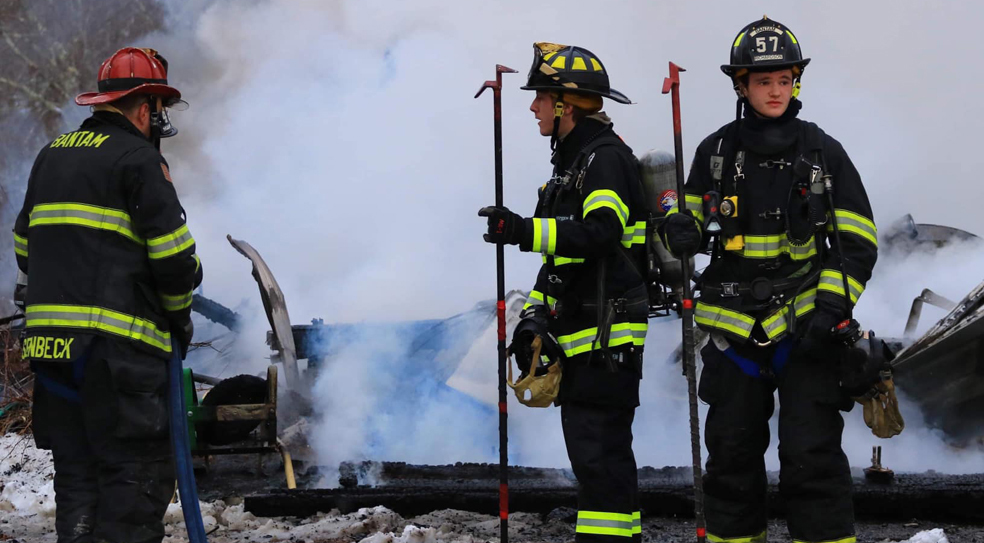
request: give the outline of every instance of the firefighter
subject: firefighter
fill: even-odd
[[[166,110],[180,102],[180,91],[168,85],[166,60],[151,49],[122,48],[105,61],[98,71],[98,91],[78,95],[76,104],[92,107],[92,114],[78,129],[59,136],[40,151],[32,168],[25,199],[14,228],[17,264],[27,277],[26,328],[21,350],[35,372],[33,424],[36,446],[53,451],[57,542],[160,542],[165,535],[162,520],[175,485],[166,406],[167,362],[172,352],[171,337],[177,337],[184,355],[192,336],[190,313],[193,289],[202,281],[202,271],[167,164],[159,150],[160,139],[176,134]]]
[[[849,411],[854,402],[839,385],[839,366],[844,348],[832,331],[849,317],[871,274],[877,257],[877,235],[871,208],[859,175],[841,144],[814,124],[798,119],[800,80],[810,59],[803,59],[797,37],[781,23],[765,18],[745,26],[733,41],[729,64],[720,67],[732,80],[739,98],[737,119],[707,137],[697,149],[686,186],[686,213],[673,208],[662,230],[667,247],[677,255],[692,255],[708,243],[713,258],[701,277],[694,321],[712,337],[701,352],[703,367],[698,396],[709,405],[705,430],[708,455],[704,485],[708,537],[715,542],[766,542],[766,481],[764,454],[770,442],[768,422],[774,410],[773,392],[778,388],[780,483],[789,532],[794,542],[855,542],[850,467],[841,446],[843,420],[839,410]]]
[[[611,119],[602,111],[603,97],[628,105],[630,99],[610,87],[608,74],[600,60],[585,48],[547,43],[535,43],[533,65],[523,89],[537,92],[530,108],[538,121],[540,134],[551,139],[553,175],[541,189],[533,217],[525,218],[503,207],[485,207],[478,214],[488,218],[487,242],[519,245],[520,250],[542,254],[543,264],[523,311],[519,332],[530,321],[541,330],[540,337],[564,354],[557,404],[561,406],[562,424],[570,462],[579,484],[576,541],[623,542],[642,538],[637,495],[637,472],[632,445],[632,425],[638,394],[648,316],[648,300],[641,268],[645,252],[645,203],[637,164],[630,148],[614,133]]]

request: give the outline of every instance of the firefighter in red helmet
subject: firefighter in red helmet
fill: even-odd
[[[27,278],[23,355],[35,371],[34,434],[38,447],[52,450],[55,468],[56,528],[59,543],[98,541],[123,542],[160,542],[165,535],[162,520],[174,486],[166,401],[167,363],[175,336],[185,352],[192,336],[190,313],[192,292],[202,281],[202,270],[167,163],[159,151],[160,140],[178,133],[168,120],[167,108],[180,104],[180,92],[168,84],[166,60],[151,49],[123,48],[103,63],[98,74],[98,91],[79,95],[76,104],[92,106],[93,114],[77,129],[59,136],[40,151],[32,169],[24,202],[13,229],[18,267]]]

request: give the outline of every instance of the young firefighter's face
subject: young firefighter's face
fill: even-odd
[[[784,114],[789,105],[793,89],[793,74],[791,69],[772,72],[754,72],[749,74],[747,86],[742,85],[742,89],[750,104],[757,113],[764,117],[771,118],[777,118]]]
[[[536,95],[533,100],[530,109],[534,114],[538,122],[538,125],[541,136],[551,136],[553,131],[554,117],[554,107],[556,99],[554,95],[545,91],[536,91]]]

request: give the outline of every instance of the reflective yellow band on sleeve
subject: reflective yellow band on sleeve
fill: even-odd
[[[99,307],[52,304],[50,305],[28,305],[25,312],[27,328],[48,327],[60,327],[97,330],[151,345],[167,353],[171,353],[170,333],[160,331],[152,321]]]
[[[821,291],[831,292],[840,296],[845,296],[844,289],[843,275],[838,270],[823,269],[821,273],[817,289]],[[864,289],[864,285],[849,275],[848,276],[848,283],[850,291],[851,302],[856,304]]]
[[[623,229],[625,228],[629,217],[629,209],[615,191],[604,189],[592,191],[585,199],[583,203],[583,218],[585,218],[593,211],[604,208],[608,208],[615,212]]]
[[[129,215],[123,211],[85,204],[72,203],[37,204],[30,213],[29,228],[51,225],[72,226],[79,226],[115,232],[141,245],[145,242],[134,233],[134,229]]]
[[[28,257],[28,239],[20,236],[15,233],[14,236],[14,249],[16,254],[26,258]]]
[[[621,242],[624,247],[630,248],[634,245],[646,244],[647,222],[645,221],[637,221],[636,223],[627,225],[623,231]]]
[[[877,248],[877,228],[873,221],[862,215],[854,212],[842,209],[835,209],[835,213],[838,228],[841,232],[855,235],[869,242]],[[828,231],[833,231],[833,226],[831,222],[828,226]]]
[[[526,302],[523,307],[524,310],[534,306],[544,305],[544,294],[536,290],[532,290],[529,295]],[[555,307],[557,301],[556,298],[549,296],[545,296],[551,310]]]
[[[160,259],[175,255],[192,246],[195,242],[186,224],[170,233],[148,240],[147,245],[148,257],[151,259]]]
[[[702,225],[704,220],[703,209],[703,199],[701,195],[686,194],[686,207],[698,221],[699,225]],[[673,205],[666,215],[668,216],[679,211],[679,207],[678,203]]]
[[[174,296],[161,293],[159,293],[163,306],[166,311],[178,311],[191,306],[193,299],[193,291],[189,291],[188,293],[181,295]]]
[[[546,255],[554,255],[556,248],[556,238],[557,232],[556,223],[556,219],[552,218],[547,219],[539,218],[532,219],[533,225],[533,238],[532,251],[542,253]]]

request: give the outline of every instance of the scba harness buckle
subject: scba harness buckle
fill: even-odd
[[[739,297],[739,283],[735,282],[727,282],[721,284],[722,292],[721,297]]]

